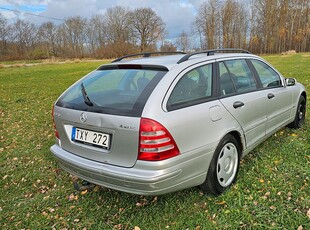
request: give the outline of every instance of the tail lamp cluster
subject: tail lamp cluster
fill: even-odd
[[[151,161],[158,161],[163,160],[179,155],[179,150],[173,138],[166,128],[162,125],[156,121],[149,119],[145,118],[141,118],[140,125],[140,132],[139,149],[138,160]]]
[[[58,140],[59,138],[59,134],[56,128],[54,116],[54,106],[53,104],[52,110],[52,114],[53,124],[55,136]]]

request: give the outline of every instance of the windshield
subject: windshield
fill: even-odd
[[[59,106],[72,109],[119,115],[134,116],[141,116],[142,111],[146,101],[154,88],[167,71],[155,69],[120,69],[108,69],[96,70],[85,77],[78,82],[72,87],[57,101],[56,105]]]

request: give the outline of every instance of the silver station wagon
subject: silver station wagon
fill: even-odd
[[[146,195],[159,195],[199,185],[202,191],[217,195],[222,193],[234,183],[238,172],[240,159],[268,137],[283,127],[299,128],[304,124],[306,109],[306,92],[304,86],[292,78],[285,79],[280,73],[263,59],[244,50],[234,49],[216,49],[187,54],[181,53],[166,54],[148,53],[126,56],[100,67],[79,80],[61,95],[53,107],[53,114],[56,142],[50,149],[64,170],[90,183],[125,192]]]

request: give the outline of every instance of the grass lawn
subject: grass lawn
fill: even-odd
[[[283,55],[263,56],[287,77],[294,77],[307,87],[308,97],[306,124],[303,129],[293,130],[286,128],[278,132],[253,151],[242,160],[237,183],[221,196],[215,197],[201,193],[197,188],[193,188],[157,197],[139,196],[96,187],[93,191],[77,192],[73,188],[71,178],[67,173],[60,169],[49,150],[54,141],[51,113],[52,104],[64,90],[78,79],[98,66],[99,62],[90,62],[36,65],[31,67],[23,67],[0,68],[0,229],[136,229],[195,229],[310,229],[310,190],[309,185],[310,137],[310,54]]]

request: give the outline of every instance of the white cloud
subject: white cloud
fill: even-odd
[[[28,5],[32,7],[39,6],[42,8],[46,6],[45,11],[39,14],[43,16],[63,19],[74,16],[80,16],[85,18],[89,18],[96,14],[102,14],[109,8],[117,6],[123,6],[132,9],[143,7],[148,7],[154,10],[163,20],[166,25],[166,28],[169,33],[168,37],[174,37],[178,35],[183,31],[190,33],[193,21],[198,8],[205,0],[134,0],[136,1],[128,0],[50,0],[0,0],[0,6],[12,6],[14,9],[22,11],[22,6]],[[45,21],[50,20],[29,15],[23,15],[23,20],[26,16],[28,20],[36,24],[40,24]],[[21,17],[21,14],[0,10],[0,12],[4,17],[12,19],[15,15],[16,18]],[[33,12],[33,13],[37,14],[41,11]]]

